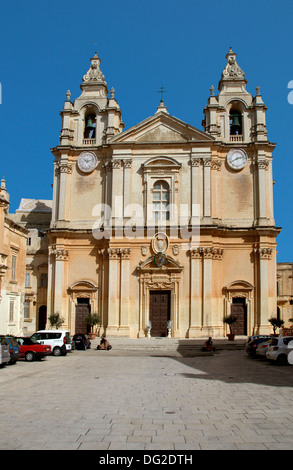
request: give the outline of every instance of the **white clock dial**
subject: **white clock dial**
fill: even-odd
[[[82,172],[89,173],[93,171],[96,168],[97,164],[97,159],[96,155],[92,152],[83,152],[83,153],[79,155],[77,162],[78,167]]]
[[[246,152],[241,149],[234,149],[230,150],[227,156],[227,163],[231,168],[235,170],[239,170],[244,168],[247,162],[248,158]]]

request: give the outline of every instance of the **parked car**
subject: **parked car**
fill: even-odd
[[[258,345],[259,344],[267,341],[271,339],[271,336],[269,335],[261,335],[251,340],[250,342],[246,343],[245,350],[248,355],[252,357],[256,357],[256,349]]]
[[[2,367],[7,364],[10,360],[9,344],[7,340],[4,336],[0,336],[0,366]]]
[[[269,347],[266,354],[267,359],[271,362],[274,363],[274,362],[281,365],[289,364],[293,365],[293,336],[287,336],[283,337],[273,338]],[[290,358],[289,356],[290,353]]]
[[[264,359],[266,359],[266,353],[270,344],[271,344],[271,338],[270,340],[262,342],[259,343],[256,348],[256,357]]]
[[[17,361],[21,356],[20,351],[20,347],[15,337],[13,336],[5,335],[9,345],[10,359],[9,364],[15,364]]]
[[[70,334],[69,330],[39,330],[29,338],[42,344],[51,346],[53,356],[57,356],[66,355],[71,349],[71,343]]]
[[[253,336],[249,336],[247,339],[246,345],[252,341],[252,340],[260,338],[267,338],[269,336],[271,337],[271,335],[252,335]]]
[[[16,339],[20,346],[20,350],[21,356],[23,359],[24,357],[26,361],[30,362],[35,360],[36,359],[41,359],[43,358],[52,352],[52,349],[50,345],[46,345],[38,343],[38,342],[27,337],[17,337]]]
[[[73,336],[73,340],[74,346],[76,349],[87,350],[85,349],[90,349],[91,345],[91,342],[89,336],[85,334],[76,334]]]

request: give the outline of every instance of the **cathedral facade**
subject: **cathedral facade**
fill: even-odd
[[[237,62],[235,53],[230,49],[218,86],[218,94],[212,86],[204,111],[203,130],[198,129],[170,115],[162,100],[154,115],[125,131],[121,111],[112,88],[109,92],[97,54],[92,58],[89,70],[82,79],[81,95],[72,102],[69,90],[61,113],[62,123],[59,145],[51,149],[55,159],[51,226],[46,232],[48,239],[48,262],[47,315],[59,312],[65,320],[63,327],[70,329],[71,333],[86,331],[85,317],[96,312],[101,316],[100,332],[109,336],[145,337],[148,331],[152,336],[197,337],[207,336],[220,337],[227,335],[227,327],[223,319],[231,314],[238,318],[233,327],[236,335],[271,332],[270,317],[275,316],[277,307],[276,276],[276,237],[280,230],[274,225],[272,155],[275,145],[267,139],[265,106],[258,86],[254,97],[246,90],[246,77]]]

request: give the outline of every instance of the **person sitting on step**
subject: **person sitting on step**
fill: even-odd
[[[100,343],[97,347],[97,349],[102,350],[108,350],[112,349],[112,347],[109,342],[105,337],[102,337]]]

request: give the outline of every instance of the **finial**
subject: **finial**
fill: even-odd
[[[214,96],[214,88],[213,84],[210,88],[210,95],[213,96]]]
[[[260,88],[258,85],[256,88],[256,95],[260,95]]]
[[[71,93],[69,89],[66,94],[66,97],[67,101],[70,101]]]
[[[113,88],[111,88],[110,93],[110,98],[113,99],[114,99],[115,95],[115,89]]]

